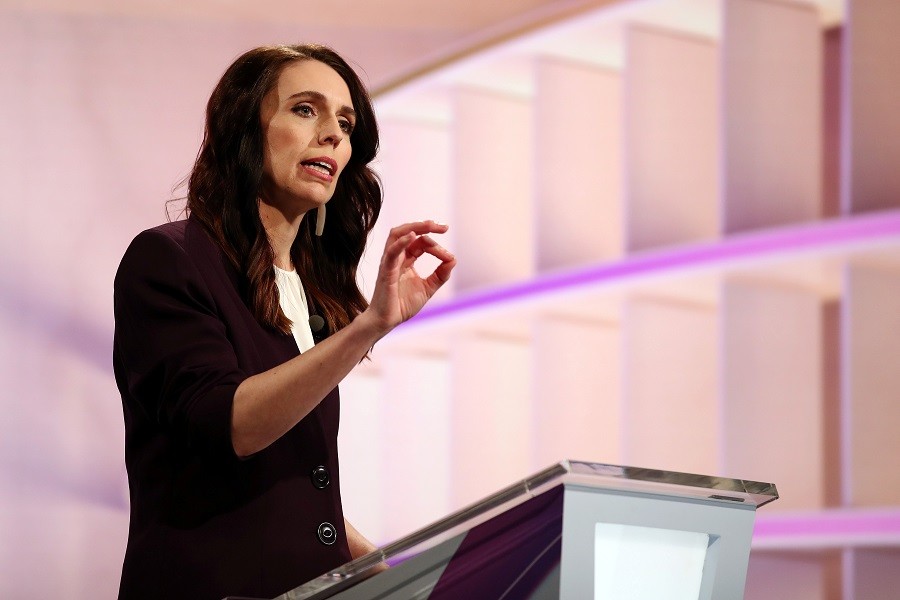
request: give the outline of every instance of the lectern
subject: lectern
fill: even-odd
[[[743,596],[756,508],[779,497],[773,484],[699,475],[565,460],[425,528],[284,594],[277,600],[519,600],[523,599],[546,600],[740,600]]]

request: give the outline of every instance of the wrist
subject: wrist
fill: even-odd
[[[376,314],[371,308],[367,308],[354,319],[353,324],[359,327],[363,335],[371,341],[370,347],[390,332],[393,328],[390,324]]]

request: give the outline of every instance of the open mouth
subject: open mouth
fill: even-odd
[[[318,158],[302,162],[301,164],[306,167],[329,177],[333,177],[337,169],[337,164],[329,159],[321,158]]]

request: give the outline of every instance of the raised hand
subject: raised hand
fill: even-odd
[[[232,413],[232,445],[237,456],[248,456],[267,447],[286,433],[315,408],[371,349],[375,343],[397,325],[415,315],[448,279],[456,261],[453,255],[434,241],[429,235],[447,232],[448,227],[431,221],[404,224],[391,230],[384,250],[372,299],[368,308],[352,322],[305,352],[278,366],[245,379],[235,392]],[[427,278],[420,277],[414,267],[416,260],[424,254],[430,254],[441,262]],[[363,540],[355,540],[361,544],[355,549],[359,552],[368,551]]]
[[[385,333],[415,315],[447,280],[456,264],[455,257],[428,235],[444,233],[449,229],[447,225],[439,224],[429,220],[404,224],[392,229],[386,242],[372,299],[368,311],[375,317]],[[415,269],[415,261],[424,254],[429,254],[442,261],[428,277],[422,278]]]

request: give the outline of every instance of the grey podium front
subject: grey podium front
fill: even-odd
[[[576,461],[563,461],[425,528],[282,595],[277,600],[442,600],[593,599],[638,600],[739,600],[743,596],[756,508],[778,498],[774,484]]]

